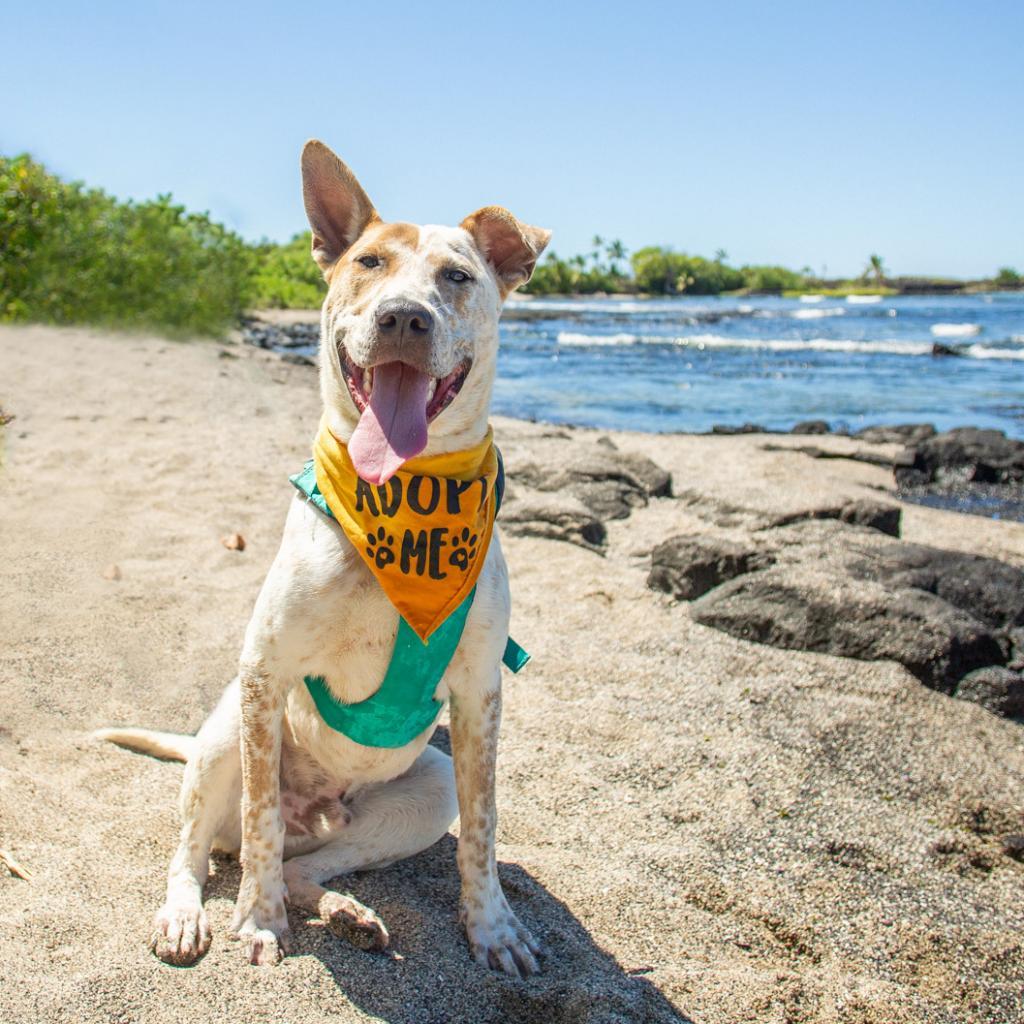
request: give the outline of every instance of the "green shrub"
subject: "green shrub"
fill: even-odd
[[[256,268],[254,276],[254,305],[258,308],[314,308],[320,306],[326,293],[326,286],[321,272],[311,255],[311,233],[307,231],[294,236],[287,244],[262,243],[255,247]]]
[[[1018,287],[1024,282],[1024,278],[1013,268],[1009,267],[1003,267],[998,270],[996,277],[996,284],[1000,287],[1014,288]]]
[[[798,290],[804,287],[805,283],[804,276],[796,272],[780,266],[764,265],[762,266],[744,266],[741,270],[743,281],[743,286],[752,291],[761,292],[779,292],[789,290]]]
[[[742,273],[718,259],[713,260],[677,252],[669,248],[651,246],[643,248],[634,253],[631,260],[636,288],[640,291],[656,294],[670,294],[681,293],[699,295],[711,295],[744,287],[745,282]]]
[[[537,266],[529,283],[520,290],[528,294],[585,294],[621,292],[634,290],[632,280],[620,270],[619,261],[625,259],[626,251],[621,242],[614,240],[607,243],[599,237],[595,237],[593,250],[588,255],[577,255],[568,260],[562,259],[552,252]]]
[[[253,253],[241,238],[203,214],[188,213],[167,196],[139,203],[121,201],[78,183],[65,183],[24,155],[12,158],[0,157],[0,319],[10,321],[42,321],[62,324],[85,323],[134,328],[154,328],[173,334],[221,334],[235,320],[251,298]]]

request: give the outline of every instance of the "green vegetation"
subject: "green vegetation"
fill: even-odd
[[[604,250],[608,262],[603,261],[598,246],[603,240],[595,238],[595,249],[587,256],[578,256],[565,260],[552,253],[538,266],[533,278],[523,290],[529,294],[620,292],[659,295],[683,294],[712,295],[728,292],[776,292],[803,288],[807,280],[804,275],[778,266],[746,266],[735,268],[726,263],[729,254],[719,248],[713,259],[681,253],[670,248],[651,246],[637,250],[629,260],[633,275],[624,274],[619,261],[625,259],[626,253],[620,242],[611,242]]]
[[[871,254],[862,275],[862,280],[866,282],[869,277],[873,277],[876,285],[881,288],[884,288],[886,283],[886,270],[882,257],[877,254]]]
[[[165,195],[143,203],[119,202],[101,191],[63,182],[26,156],[0,159],[0,319],[10,321],[40,321],[63,324],[84,323],[158,329],[171,334],[219,334],[234,321],[252,296],[253,253],[243,240],[204,214],[188,213]]]
[[[529,284],[521,290],[530,294],[579,294],[612,293],[635,290],[631,280],[624,271],[621,264],[625,259],[626,251],[621,242],[616,240],[607,243],[599,236],[594,236],[590,253],[563,260],[552,251],[537,267]]]
[[[287,243],[281,245],[265,242],[254,247],[256,267],[253,278],[254,295],[252,304],[256,308],[315,308],[321,304],[326,293],[326,286],[321,271],[311,256],[311,233],[307,231],[296,235]]]
[[[166,195],[144,202],[120,202],[100,190],[63,182],[29,157],[0,158],[0,321],[40,321],[62,324],[83,323],[159,330],[172,335],[225,333],[247,308],[311,308],[320,305],[326,289],[310,253],[310,233],[301,233],[285,244],[263,242],[251,245],[204,214],[189,213]],[[882,257],[872,253],[859,280],[827,280],[813,276],[810,266],[797,271],[770,265],[731,266],[722,248],[711,259],[657,246],[643,247],[629,256],[622,242],[595,236],[589,252],[564,259],[552,252],[539,265],[524,291],[530,294],[633,293],[643,295],[702,295],[761,293],[842,295],[972,291],[1023,288],[1024,278],[1014,268],[1002,267],[993,280],[975,282],[889,277]]]

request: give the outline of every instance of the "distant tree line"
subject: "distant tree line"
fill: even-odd
[[[571,294],[618,293],[711,295],[734,291],[779,291],[801,289],[807,280],[804,275],[780,266],[748,265],[737,268],[727,264],[728,254],[720,249],[712,259],[679,252],[667,247],[650,246],[639,249],[628,258],[621,241],[606,242],[596,235],[589,253],[563,259],[553,252],[539,264],[530,282],[522,290],[529,294]]]
[[[121,202],[100,190],[62,181],[26,155],[0,159],[0,321],[40,321],[64,324],[79,323],[158,329],[166,333],[219,335],[233,325],[246,308],[312,308],[320,304],[327,289],[310,255],[310,233],[302,232],[283,244],[268,242],[250,244],[205,214],[189,213],[166,194],[145,202]],[[860,280],[828,282],[813,276],[809,266],[797,271],[775,265],[729,265],[727,252],[719,249],[711,259],[657,246],[642,247],[630,256],[621,242],[595,236],[588,252],[564,259],[553,252],[541,261],[525,291],[531,294],[631,293],[645,295],[709,295],[744,292],[780,293],[813,290],[827,292],[921,290],[939,286],[959,289],[963,282],[890,278],[880,255],[871,254]],[[1005,267],[981,287],[1021,288],[1024,281],[1014,268]]]

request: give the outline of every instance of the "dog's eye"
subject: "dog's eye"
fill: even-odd
[[[380,262],[379,258],[372,254],[367,254],[357,258],[357,262],[369,270],[379,266]]]
[[[445,274],[446,278],[451,281],[457,283],[463,283],[473,280],[468,273],[458,269],[449,269]]]

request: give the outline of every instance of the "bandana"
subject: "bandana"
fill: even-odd
[[[478,446],[464,451],[409,459],[385,484],[373,485],[359,478],[345,445],[322,423],[313,447],[316,483],[331,512],[400,614],[424,643],[470,594],[482,570],[491,535],[496,511],[495,488],[498,475],[498,461],[491,430]]]

